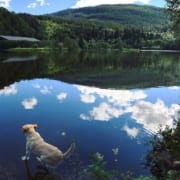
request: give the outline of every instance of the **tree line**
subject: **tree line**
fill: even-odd
[[[38,16],[34,16],[27,14],[17,14],[13,12],[10,12],[3,8],[0,8],[0,34],[9,35],[35,37],[41,40],[39,43],[33,43],[32,47],[51,47],[55,49],[63,49],[65,48],[69,50],[82,49],[116,49],[120,50],[124,48],[131,48],[164,49],[177,49],[178,47],[172,32],[167,26],[162,26],[159,28],[150,28],[145,27],[139,28],[114,24],[89,20],[85,19],[71,19],[62,18],[50,15]],[[0,46],[2,48],[7,48],[11,46],[17,46],[17,43],[9,43],[1,41]],[[25,46],[31,46],[31,44],[19,43],[18,45],[21,47]]]

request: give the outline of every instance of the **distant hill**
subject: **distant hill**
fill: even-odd
[[[9,12],[7,9],[0,7],[0,34],[7,35],[24,36],[32,36],[39,37],[39,23],[38,19],[34,16],[26,14],[17,14],[13,12]]]
[[[35,16],[28,14],[18,14],[11,12],[4,8],[0,8],[0,35],[35,37],[41,41],[33,46],[50,46],[54,48],[74,50],[79,48],[84,49],[92,48],[97,49],[103,49],[142,48],[173,48],[173,35],[168,26],[169,22],[164,13],[164,9],[150,6],[128,5],[102,5],[95,7],[89,7],[77,9],[70,9],[51,14],[39,16]],[[20,46],[9,42],[0,41],[0,49]],[[26,45],[22,44],[20,45],[23,47]]]
[[[88,7],[76,9],[70,9],[62,11],[57,12],[50,15],[57,16],[69,19],[84,19],[89,20],[98,21],[106,23],[117,24],[121,25],[127,28],[127,27],[151,29],[154,28],[161,28],[167,25],[168,20],[164,13],[164,9],[162,8],[155,7],[151,6],[129,5],[99,5],[101,6],[92,7]]]

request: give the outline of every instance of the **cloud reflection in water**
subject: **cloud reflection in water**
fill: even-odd
[[[146,131],[153,133],[157,133],[160,127],[164,128],[168,126],[172,127],[173,123],[173,117],[179,107],[177,104],[173,104],[169,107],[165,105],[165,103],[161,99],[157,97],[157,100],[154,104],[146,100],[148,96],[145,91],[139,90],[119,90],[103,89],[91,87],[83,86],[77,86],[76,84],[76,88],[80,91],[81,101],[84,103],[88,103],[87,99],[90,99],[87,97],[94,97],[94,103],[97,95],[101,100],[101,101],[98,105],[94,105],[91,110],[87,113],[81,113],[80,118],[84,120],[91,120],[108,121],[121,116],[128,113],[131,113],[131,118],[135,120],[139,124],[143,126]],[[126,124],[122,129],[131,137],[136,137],[138,133],[138,129],[134,127],[135,128],[129,128]]]
[[[136,136],[137,136],[139,132],[138,128],[133,127],[133,128],[128,127],[127,123],[126,125],[123,126],[122,130],[124,130],[130,138],[136,138]]]
[[[60,142],[66,144],[68,140],[73,137],[78,143],[79,152],[83,155],[87,155],[92,151],[99,152],[105,155],[109,160],[113,158],[115,162],[123,163],[123,166],[129,168],[130,166],[138,168],[137,164],[141,162],[146,149],[143,142],[150,138],[149,134],[156,133],[161,124],[163,128],[167,125],[171,126],[174,118],[178,111],[180,112],[179,101],[179,87],[166,87],[126,90],[103,89],[92,87],[68,84],[60,81],[45,79],[34,79],[32,80],[20,81],[2,89],[0,93],[1,117],[3,125],[6,123],[12,122],[13,125],[8,128],[8,132],[17,132],[17,126],[29,122],[37,122],[40,126],[44,136],[52,138],[57,144]],[[19,142],[18,135],[16,140]],[[24,141],[22,141],[24,147]]]
[[[0,96],[3,95],[7,96],[12,95],[16,95],[17,93],[16,83],[13,84],[7,87],[5,87],[1,90],[0,91]]]
[[[29,110],[30,109],[34,109],[34,107],[38,104],[38,100],[34,97],[31,98],[27,99],[24,99],[22,102],[22,104],[24,108]]]
[[[141,125],[145,130],[151,133],[157,133],[160,127],[165,128],[168,124],[168,126],[172,127],[175,116],[180,109],[178,104],[172,102],[167,105],[168,97],[163,96],[163,97],[159,94],[152,93],[155,98],[154,102],[151,102],[151,89],[139,90],[126,90],[104,89],[93,87],[84,86],[78,85],[74,85],[63,83],[59,81],[40,79],[30,81],[22,82],[13,84],[0,90],[0,96],[5,96],[16,95],[19,90],[20,97],[20,89],[18,89],[19,86],[23,87],[21,90],[26,91],[24,88],[25,86],[29,92],[28,97],[22,97],[21,103],[26,110],[31,110],[35,108],[39,102],[39,95],[48,95],[48,102],[54,96],[59,102],[63,102],[67,98],[70,107],[74,101],[71,101],[72,94],[76,91],[76,98],[79,97],[76,102],[76,107],[79,106],[79,114],[81,120],[86,120],[109,121],[115,119],[121,120],[122,115],[129,115],[129,118],[136,123],[134,126],[137,124]],[[126,124],[122,124],[121,130],[125,131],[130,138],[135,138],[139,134],[139,130],[135,127],[130,126],[127,122]],[[164,87],[165,95],[166,92],[171,93],[179,90],[178,86],[174,87]],[[40,93],[35,95],[33,89],[37,89]],[[148,91],[150,92],[148,95]]]
[[[60,93],[56,96],[59,101],[61,102],[67,98],[67,93],[61,92],[63,93]]]

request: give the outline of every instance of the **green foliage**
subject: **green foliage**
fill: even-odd
[[[172,33],[168,31],[168,26],[167,28],[168,21],[163,14],[163,9],[148,6],[128,5],[110,5],[108,6],[102,6],[69,10],[56,13],[62,17],[56,16],[34,16],[26,14],[17,14],[10,12],[3,8],[0,8],[0,34],[7,35],[11,35],[35,37],[43,41],[37,45],[40,46],[48,46],[54,49],[67,49],[70,51],[80,49],[116,49],[121,50],[124,48],[172,48],[176,46],[176,43],[172,37]],[[80,18],[76,18],[77,14],[83,16]]]
[[[117,25],[121,25],[125,28],[137,28],[141,29],[152,30],[157,28],[160,29],[167,23],[167,19],[165,17],[163,13],[163,9],[149,6],[127,5],[100,5],[102,6],[93,7],[89,7],[77,9],[71,9],[58,12],[53,14],[53,15],[67,18],[72,19],[86,19],[101,22],[106,24],[109,23],[109,24],[117,26]]]
[[[180,153],[179,155],[180,149],[180,119],[178,116],[178,118],[175,123],[176,123],[175,128],[170,128],[168,127],[164,130],[160,130],[160,132],[156,135],[154,137],[150,143],[152,146],[152,148],[148,153],[146,157],[146,166],[150,167],[152,174],[158,178],[159,179],[171,179],[175,180],[180,178],[180,166],[175,164],[175,162],[180,161]]]
[[[172,28],[174,32],[176,40],[178,41],[176,41],[177,45],[176,46],[177,50],[180,46],[180,32],[179,34],[180,30],[180,8],[179,10],[180,6],[180,1],[178,0],[166,0],[167,7],[166,11],[167,13],[170,18],[172,24]]]
[[[55,35],[55,34],[58,30],[60,27],[58,23],[57,25],[57,23],[50,20],[42,20],[41,23],[42,28],[43,26],[44,32],[44,38],[48,40],[54,39]]]
[[[107,170],[106,166],[107,162],[104,159],[104,155],[98,152],[94,153],[91,153],[90,156],[90,164],[86,170],[83,172],[86,174],[87,180],[89,176],[91,178],[89,179],[98,180],[117,180],[115,179],[124,180],[153,180],[153,178],[152,177],[144,176],[140,176],[136,178],[133,176],[133,172],[130,170],[129,170],[125,172],[121,172],[117,169],[109,170]],[[115,156],[119,153],[119,149],[117,148],[112,150]]]
[[[13,13],[11,13],[5,9],[1,7],[0,8],[0,34],[7,35],[24,36],[33,36],[37,37],[38,33],[38,25],[39,27],[38,21],[35,17],[28,15],[30,16],[23,14],[19,15],[12,12]],[[35,25],[32,25],[33,24]]]

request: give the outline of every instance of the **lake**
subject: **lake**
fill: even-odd
[[[38,165],[40,165],[32,154],[28,164],[21,161],[21,157],[25,152],[25,138],[21,130],[21,126],[28,123],[38,123],[37,130],[46,141],[60,148],[63,152],[66,151],[70,143],[75,141],[76,145],[76,149],[73,155],[62,163],[56,170],[57,177],[60,179],[88,179],[88,172],[92,164],[92,154],[96,154],[101,160],[106,162],[105,169],[110,170],[116,170],[120,172],[125,172],[132,169],[134,176],[145,175],[150,175],[149,170],[143,168],[146,153],[150,148],[147,143],[158,130],[167,126],[173,126],[173,122],[177,111],[179,111],[180,95],[180,54],[167,52],[115,52],[100,52],[46,52],[38,53],[34,52],[14,53],[0,52],[0,128],[1,128],[0,135],[1,151],[0,162],[0,179],[26,179],[30,173],[36,179],[43,176],[54,177],[54,175],[42,172]]]

